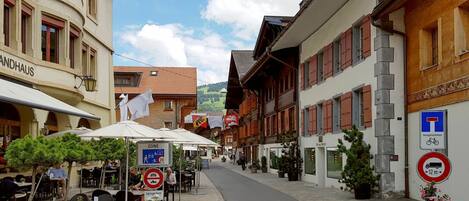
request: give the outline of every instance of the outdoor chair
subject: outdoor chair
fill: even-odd
[[[178,184],[173,185],[169,185],[169,184],[165,182],[164,185],[164,197],[166,197],[166,201],[169,201],[169,195],[171,192],[172,196],[172,201],[174,201],[175,192],[178,185]]]
[[[45,200],[52,200],[52,199],[54,196],[54,184],[46,177],[44,177],[40,183],[34,196],[34,200],[42,201]]]
[[[95,190],[92,192],[92,199],[94,199],[96,197],[100,198],[99,197],[99,196],[104,195],[112,195],[107,191],[99,189]]]
[[[82,169],[81,174],[83,175],[81,176],[82,182],[82,186],[85,187],[97,187],[97,183],[99,183],[95,179],[91,171],[87,169]]]
[[[73,196],[70,201],[89,201],[89,199],[86,194],[78,194],[74,196]]]
[[[117,193],[115,197],[116,201],[125,201],[125,191],[121,191],[117,192]],[[131,201],[137,201],[141,199],[139,197],[134,195],[133,193],[129,191],[128,194],[128,200]]]
[[[115,199],[109,194],[105,194],[98,196],[98,201],[115,201]]]
[[[0,181],[0,200],[7,200],[14,199],[14,196],[16,192],[18,189],[17,185],[16,185],[12,182],[14,181],[13,178],[9,177],[6,177]]]
[[[15,181],[17,182],[21,182],[22,179],[26,179],[24,175],[18,174],[20,175],[16,175],[15,177]]]
[[[181,183],[182,181],[182,186],[184,186],[184,191],[187,192],[188,192],[187,190],[191,191],[192,187],[192,176],[190,173],[189,175],[191,175],[191,176],[187,176],[186,174],[182,174],[182,178]]]

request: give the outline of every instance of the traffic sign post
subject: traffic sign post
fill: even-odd
[[[417,166],[417,170],[420,177],[427,182],[432,182],[439,183],[445,180],[449,177],[451,170],[451,165],[449,160],[444,154],[437,152],[429,152],[421,157],[418,162]]]
[[[444,150],[447,148],[446,145],[446,110],[430,110],[428,111],[422,111],[420,114],[420,148],[424,150]]]
[[[161,187],[164,182],[164,177],[163,172],[159,169],[155,168],[151,168],[147,170],[146,171],[144,174],[143,181],[146,186],[152,189],[157,189]]]

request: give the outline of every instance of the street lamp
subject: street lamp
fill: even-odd
[[[95,91],[96,85],[96,79],[95,79],[91,76],[87,76],[85,75],[81,76],[75,75],[75,79],[78,78],[81,80],[79,86],[75,86],[75,90],[76,89],[80,88],[83,84],[83,82],[85,86],[85,90],[89,92]]]

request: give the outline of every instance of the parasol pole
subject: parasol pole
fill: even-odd
[[[128,168],[129,162],[128,164],[129,158],[129,146],[128,139],[126,136],[125,140],[126,148],[126,167],[125,184],[125,201],[128,201]]]
[[[182,160],[184,153],[183,149],[183,145],[181,142],[180,147],[180,151],[179,168],[179,194],[178,199],[179,201],[181,200],[182,186],[181,182],[182,180]]]

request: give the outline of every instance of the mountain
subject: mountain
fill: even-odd
[[[225,98],[226,94],[220,92],[222,89],[227,87],[227,82],[218,82],[220,83],[215,83],[211,84],[198,86],[197,89],[198,112],[207,113],[219,113],[223,114],[224,112]]]

